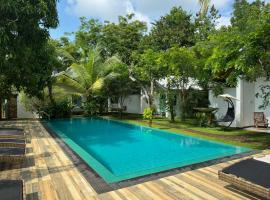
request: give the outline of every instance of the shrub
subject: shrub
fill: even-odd
[[[40,108],[40,111],[43,111],[50,115],[51,118],[64,118],[69,117],[71,116],[71,112],[73,108],[73,104],[66,100],[65,101],[57,102],[53,104],[48,104],[50,105],[45,106],[42,108]],[[45,114],[42,112],[40,112],[42,118],[47,118],[46,114]]]
[[[204,113],[198,112],[197,114],[196,112],[196,117],[198,121],[199,126],[201,126],[202,127],[207,125],[208,119],[207,115]]]
[[[205,113],[200,112],[196,113],[197,124],[202,127],[209,126],[216,126],[215,119],[215,114],[213,113]]]
[[[99,105],[95,102],[97,101],[92,101],[84,103],[84,107],[85,115],[88,116],[92,116],[97,115],[99,109]]]
[[[151,108],[145,108],[143,114],[143,118],[147,120],[149,120],[149,126],[152,126],[153,114],[153,109]]]

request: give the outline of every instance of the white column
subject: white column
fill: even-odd
[[[253,126],[253,114],[255,109],[255,105],[254,101],[255,97],[255,84],[251,82],[249,82],[239,78],[238,81],[238,83],[236,89],[236,96],[239,101],[236,101],[236,127],[242,127]]]
[[[236,117],[235,119],[236,127],[242,127],[243,125],[243,109],[244,93],[244,87],[243,80],[240,78],[238,78],[236,89],[236,97],[238,100],[237,102],[236,100],[235,107],[235,117]]]

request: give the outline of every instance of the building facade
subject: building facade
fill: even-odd
[[[235,119],[231,127],[245,127],[254,126],[254,112],[263,112],[268,120],[270,120],[270,108],[260,109],[260,107],[263,103],[263,99],[259,97],[257,99],[256,94],[261,92],[260,86],[270,85],[270,81],[268,81],[262,78],[257,80],[256,82],[249,82],[239,78],[238,81],[237,87],[233,88],[225,88],[224,94],[229,94],[237,98],[239,100],[233,100],[235,107]],[[210,107],[219,108],[215,116],[219,119],[226,114],[227,108],[227,104],[222,98],[216,97],[210,89],[209,94]]]

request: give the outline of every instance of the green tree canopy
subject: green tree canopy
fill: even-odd
[[[124,17],[120,15],[118,23],[114,23],[106,22],[103,29],[102,36],[101,46],[105,47],[104,48],[104,53],[106,57],[110,57],[114,55],[118,55],[125,64],[130,65],[132,62],[132,55],[133,51],[137,50],[142,39],[147,29],[146,23],[133,19],[135,15],[131,14]]]
[[[200,71],[198,68],[197,61],[195,53],[192,48],[186,47],[173,47],[163,53],[162,60],[162,65],[167,67],[169,73],[167,76],[167,80],[169,87],[179,90],[178,95],[179,93],[181,120],[185,120],[186,115],[187,111],[186,108],[188,91],[192,86],[197,85],[197,77]]]
[[[9,89],[13,87],[19,90],[23,90],[32,95],[36,95],[43,89],[46,84],[47,79],[44,75],[52,72],[49,58],[50,50],[48,47],[47,41],[49,37],[49,28],[55,28],[58,23],[58,19],[56,7],[57,0],[48,0],[26,1],[14,0],[12,1],[1,1],[0,6],[0,71],[1,81],[4,81],[3,85],[6,87],[0,89],[2,90]]]
[[[190,46],[194,45],[195,41],[195,35],[194,37],[195,29],[195,25],[191,14],[189,14],[180,7],[173,7],[170,13],[162,17],[154,23],[153,27],[149,35],[144,39],[143,44],[149,48],[160,50],[166,50],[176,45],[179,46]]]
[[[98,20],[92,19],[88,20],[84,17],[81,17],[80,20],[81,25],[78,31],[74,33],[75,35],[75,42],[76,46],[80,47],[83,51],[87,51],[92,48],[95,48],[101,41],[101,40],[103,33],[104,24],[103,24]]]
[[[160,64],[160,53],[155,51],[151,49],[147,49],[142,53],[137,53],[133,55],[135,61],[135,65],[130,69],[130,77],[132,80],[137,82],[141,87],[144,93],[144,95],[150,108],[152,108],[153,104],[154,92],[155,86],[157,85],[157,81],[163,77],[164,69]]]
[[[235,86],[237,82],[237,78],[241,77],[251,81],[264,76],[269,76],[269,39],[270,5],[262,2],[258,0],[252,3],[245,0],[240,0],[235,2],[233,16],[231,20],[232,24],[230,27],[224,27],[209,36],[209,41],[201,42],[196,45],[200,50],[202,58],[204,55],[206,71],[207,70],[211,72],[211,82],[225,84],[231,86]]]

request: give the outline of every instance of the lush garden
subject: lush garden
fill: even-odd
[[[106,114],[108,110],[108,98],[117,99],[122,109],[126,96],[143,93],[147,106],[144,113],[144,118],[154,125],[165,127],[169,124],[167,120],[152,118],[157,109],[153,99],[156,94],[162,94],[166,96],[164,107],[170,114],[170,121],[174,123],[173,129],[181,130],[186,128],[194,130],[193,134],[208,133],[207,137],[212,134],[225,135],[217,128],[200,128],[196,125],[188,123],[190,119],[198,117],[193,111],[193,107],[208,107],[208,98],[205,93],[194,95],[196,87],[203,91],[213,90],[216,95],[221,94],[224,88],[236,86],[238,77],[253,81],[260,77],[268,78],[270,71],[270,5],[259,0],[252,2],[245,0],[235,0],[230,26],[217,28],[217,22],[220,17],[218,10],[207,0],[198,1],[201,7],[197,13],[193,14],[179,7],[173,7],[170,12],[154,22],[150,29],[146,23],[135,19],[133,13],[126,16],[119,16],[118,22],[102,21],[82,17],[80,27],[76,32],[66,34],[58,40],[50,39],[49,29],[58,27],[58,19],[56,7],[57,0],[20,1],[14,0],[0,4],[0,101],[8,99],[10,95],[18,92],[23,93],[21,100],[29,111],[37,111],[46,118],[48,113],[53,118],[71,117],[75,102],[80,101],[81,114],[89,116]],[[264,99],[263,107],[269,106],[269,86],[262,86],[262,94],[256,94]],[[176,118],[175,99],[180,101],[180,116]],[[226,132],[227,136],[235,135],[241,137],[247,132]],[[264,148],[264,145],[269,145],[269,138],[266,144],[251,144],[259,148]],[[220,137],[219,140],[230,140],[231,138]],[[238,141],[234,142],[244,143],[249,141]]]

